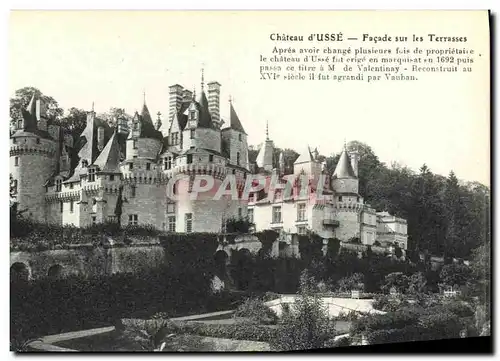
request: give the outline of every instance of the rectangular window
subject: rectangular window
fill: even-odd
[[[74,184],[72,183],[70,183],[69,186],[70,189],[73,189],[74,188]]]
[[[151,165],[148,161],[148,163],[146,163],[146,170],[150,170],[151,169]]]
[[[242,133],[238,134],[239,141],[242,141],[242,135],[241,134]]]
[[[209,162],[213,162],[214,156],[213,155],[209,155]]]
[[[96,216],[91,216],[91,220],[92,224],[93,225],[97,224],[97,220]]]
[[[73,213],[74,211],[74,201],[70,201],[70,212]]]
[[[176,131],[174,134],[173,132],[171,136],[172,140],[172,145],[178,145],[179,140],[178,138],[178,134]]]
[[[129,215],[129,225],[138,225],[138,215],[136,214],[133,214]]]
[[[172,166],[172,157],[168,156],[170,157],[166,157],[164,163],[165,161],[164,165],[165,163],[165,168],[166,170],[170,170]]]
[[[129,170],[133,170],[133,163],[129,163]]]
[[[254,222],[254,210],[250,208],[247,210],[247,214],[248,220],[251,224],[252,223]]]
[[[167,203],[167,213],[175,213],[175,203]]]
[[[241,153],[237,152],[237,158],[236,162],[239,167],[240,164],[240,154]]]
[[[342,196],[339,196],[338,198],[339,202],[342,202]]]
[[[136,196],[136,187],[135,185],[131,185],[130,190],[131,198],[137,197]]]
[[[192,129],[190,131],[190,139],[194,139],[195,137],[195,131],[196,130]]]
[[[88,182],[94,182],[95,180],[95,175],[96,171],[95,168],[89,168],[88,173]]]
[[[18,166],[19,164],[19,157],[16,156],[15,159],[15,166]]]
[[[110,175],[109,178],[110,181],[114,181],[114,175]]]
[[[242,207],[238,208],[238,218],[242,218],[242,208],[240,208]]]
[[[176,217],[174,216],[169,216],[168,219],[168,231],[171,232],[175,232],[176,230]]]
[[[56,192],[60,192],[62,188],[62,180],[60,179],[56,179],[55,184],[55,188]]]
[[[186,233],[188,233],[192,232],[192,213],[186,213],[185,216],[185,225]]]
[[[60,201],[60,212],[62,213],[64,210],[64,205],[63,201]]]
[[[298,204],[297,209],[297,221],[302,221],[306,220],[306,205],[304,204]]]
[[[272,208],[272,217],[273,223],[280,223],[282,222],[281,213],[281,208],[280,206],[276,206]]]
[[[304,226],[298,226],[297,229],[297,233],[300,235],[305,235],[306,233],[306,227]]]
[[[17,138],[12,138],[13,143],[16,144],[17,142]]]
[[[133,140],[133,149],[137,149],[137,140]]]
[[[187,164],[191,164],[193,159],[193,158],[192,154],[188,154],[187,157]]]

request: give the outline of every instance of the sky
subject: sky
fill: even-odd
[[[62,108],[78,107],[89,111],[94,101],[96,112],[105,112],[111,107],[124,108],[129,114],[141,109],[145,91],[147,104],[151,113],[168,114],[168,85],[179,84],[199,92],[203,67],[206,82],[216,80],[221,84],[221,116],[228,119],[230,97],[248,135],[250,144],[260,144],[265,138],[265,127],[268,120],[270,137],[278,147],[302,150],[307,145],[318,148],[320,153],[327,156],[340,151],[345,141],[357,140],[369,144],[383,163],[399,162],[417,171],[424,162],[435,173],[447,175],[452,169],[460,179],[489,185],[490,172],[489,63],[489,44],[486,13],[475,12],[421,13],[315,12],[268,12],[94,11],[18,11],[11,13],[9,28],[9,96],[22,87],[33,86],[56,99]],[[468,45],[484,56],[475,59],[473,73],[437,74],[423,74],[417,82],[385,82],[373,83],[321,81],[289,81],[273,82],[260,80],[259,54],[268,55],[274,46],[286,47],[289,43],[274,43],[269,39],[270,33],[299,34],[342,32],[346,34],[425,34],[431,31],[448,36],[468,36]],[[422,46],[447,47],[445,43]],[[367,48],[374,45],[356,44]]]

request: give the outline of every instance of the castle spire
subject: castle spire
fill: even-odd
[[[202,66],[201,71],[201,90],[203,93],[204,89],[204,69]]]
[[[92,107],[91,111],[94,112],[94,100],[92,103]]]

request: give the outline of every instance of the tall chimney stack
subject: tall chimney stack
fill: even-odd
[[[168,117],[169,122],[173,120],[174,115],[179,111],[182,103],[183,97],[183,87],[180,85],[176,84],[169,87],[169,119]]]
[[[212,121],[220,126],[220,90],[221,84],[215,81],[213,81],[208,83],[208,104],[210,115],[211,113]]]

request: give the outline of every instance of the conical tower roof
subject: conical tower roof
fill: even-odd
[[[233,106],[231,102],[230,105],[230,128],[237,131],[247,134],[245,131]]]
[[[294,163],[296,164],[309,162],[314,161],[314,158],[312,154],[309,146],[307,146],[306,149],[303,150],[297,159]]]
[[[199,113],[198,123],[198,127],[207,128],[213,128],[212,118],[209,111],[208,102],[207,98],[203,89],[202,89],[198,102],[197,106]]]
[[[333,177],[336,178],[356,178],[354,171],[353,171],[351,163],[350,158],[347,152],[347,149],[344,147],[343,151],[340,157],[334,172]]]
[[[117,135],[115,130],[112,136],[107,143],[103,150],[99,155],[95,161],[94,165],[98,166],[101,171],[113,173],[120,173],[119,165],[120,159],[120,147],[118,141]]]

